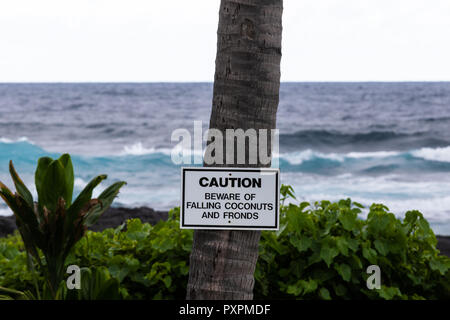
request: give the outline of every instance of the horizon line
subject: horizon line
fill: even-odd
[[[191,84],[189,83],[196,84],[194,83],[203,84],[213,84],[215,81],[197,81],[192,81],[0,81],[0,85],[3,84]],[[280,83],[443,83],[450,82],[450,80],[310,80],[312,81],[306,80],[292,81],[280,81]]]

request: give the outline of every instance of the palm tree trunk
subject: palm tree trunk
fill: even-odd
[[[219,19],[216,64],[212,112],[210,122],[210,128],[220,129],[224,134],[226,129],[274,129],[276,125],[276,115],[279,99],[282,21],[283,0],[221,0]],[[254,273],[258,255],[260,231],[226,231],[196,230],[190,260],[190,270],[187,294],[187,299],[253,299]],[[261,163],[254,165],[246,163],[246,167],[263,167]]]

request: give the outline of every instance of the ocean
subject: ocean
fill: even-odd
[[[406,211],[416,209],[422,212],[437,234],[450,236],[450,82],[436,83],[282,83],[277,120],[280,137],[278,161],[281,172],[281,182],[293,186],[300,201],[335,200],[349,197],[367,206],[373,203],[384,203],[397,216],[402,217]],[[90,179],[100,173],[108,174],[109,178],[99,189],[97,194],[110,183],[125,179],[129,184],[123,188],[114,205],[127,207],[148,206],[158,209],[167,209],[180,204],[180,166],[172,163],[170,152],[176,143],[171,142],[172,131],[180,127],[193,131],[194,121],[203,121],[204,129],[209,125],[213,83],[87,83],[83,84],[0,84],[0,180],[12,186],[8,171],[8,162],[11,158],[26,184],[33,185],[33,176],[37,159],[46,155],[55,157],[68,151],[73,157],[76,178],[75,193],[79,192]],[[11,214],[6,206],[0,203],[0,215]]]

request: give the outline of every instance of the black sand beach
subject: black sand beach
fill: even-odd
[[[135,218],[140,218],[142,222],[147,222],[151,224],[155,224],[160,220],[165,220],[168,216],[168,212],[160,211],[156,211],[151,208],[145,207],[141,207],[139,208],[110,208],[91,229],[94,231],[101,231],[107,228],[113,228],[118,226],[128,219]],[[12,233],[16,228],[15,221],[13,216],[9,216],[7,217],[0,217],[0,237],[4,237],[7,235]],[[441,236],[437,235],[438,242],[437,247],[441,252],[443,254],[450,257],[450,236]]]
[[[156,211],[150,208],[144,207],[136,208],[131,209],[127,208],[109,208],[102,216],[96,224],[90,230],[97,231],[101,231],[107,228],[115,228],[124,222],[128,219],[136,218],[140,218],[142,222],[147,222],[153,225],[157,223],[161,219],[165,220],[168,216],[168,212],[164,212]],[[0,217],[0,237],[4,237],[9,234],[14,232],[16,228],[14,216],[9,216],[5,217]]]

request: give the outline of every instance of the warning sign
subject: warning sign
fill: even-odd
[[[277,230],[279,223],[279,169],[253,168],[246,169],[240,168],[199,168],[182,168],[182,176],[181,191],[182,195],[180,227],[188,229],[230,229],[263,230]]]

